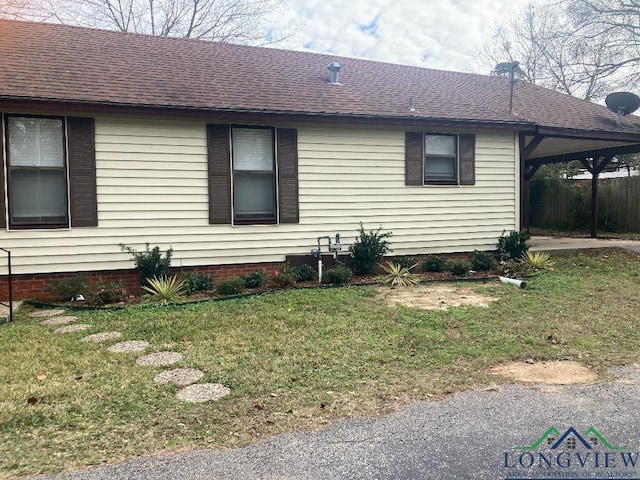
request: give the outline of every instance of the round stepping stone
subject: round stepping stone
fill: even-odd
[[[112,332],[106,332],[93,334],[85,337],[80,340],[83,342],[100,342],[117,338],[121,337],[122,335],[120,332],[114,331]]]
[[[75,322],[79,318],[75,316],[53,316],[41,322],[42,325],[63,325]]]
[[[132,340],[133,341],[128,341],[117,343],[108,347],[108,351],[114,353],[118,353],[139,352],[143,351],[149,347],[150,343],[146,341]]]
[[[193,384],[182,389],[177,392],[177,398],[183,402],[200,403],[217,400],[229,394],[230,393],[230,389],[221,384],[209,383],[204,383],[202,384]]]
[[[175,352],[158,352],[143,356],[137,359],[136,363],[140,365],[151,366],[161,366],[170,365],[177,362],[181,360],[182,354]]]
[[[186,386],[194,383],[204,376],[204,372],[196,369],[188,368],[183,369],[174,369],[165,371],[160,373],[154,377],[154,382],[161,384],[166,384],[171,383],[180,386]]]
[[[71,333],[80,331],[88,329],[91,325],[89,324],[76,324],[74,325],[70,325],[63,327],[58,328],[53,332],[56,333],[62,334],[67,333]]]
[[[29,314],[29,317],[34,318],[39,318],[55,316],[64,313],[64,310],[60,309],[54,309],[52,310],[46,310],[36,311]]]

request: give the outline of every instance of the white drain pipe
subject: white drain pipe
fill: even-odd
[[[520,288],[525,288],[526,286],[526,281],[522,280],[514,279],[506,277],[498,276],[499,280],[503,283],[507,283],[515,285]]]

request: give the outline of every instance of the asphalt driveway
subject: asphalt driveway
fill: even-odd
[[[558,478],[569,479],[613,478],[640,479],[640,473],[640,399],[640,365],[619,370],[620,378],[611,383],[561,387],[507,385],[492,389],[455,395],[440,401],[412,403],[385,417],[352,419],[315,432],[302,432],[278,436],[246,448],[222,450],[201,450],[185,453],[139,458],[119,464],[56,476],[36,477],[74,480],[121,479],[274,479],[324,480],[329,479],[464,479]],[[632,467],[636,458],[637,468]]]

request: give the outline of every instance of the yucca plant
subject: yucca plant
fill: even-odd
[[[543,252],[528,252],[522,254],[521,261],[536,270],[552,270],[553,263],[550,258],[550,254]]]
[[[149,286],[145,285],[142,286],[143,289],[151,294],[153,299],[157,305],[162,306],[183,302],[183,297],[186,291],[186,287],[185,282],[174,275],[175,276],[169,277],[165,276],[148,278],[146,280]]]
[[[399,286],[404,287],[417,284],[420,280],[418,276],[410,271],[418,265],[416,264],[409,267],[403,266],[399,263],[390,262],[386,262],[386,265],[381,265],[379,264],[386,274],[383,278],[384,283],[392,287]]]

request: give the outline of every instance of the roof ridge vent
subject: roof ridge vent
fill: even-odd
[[[340,63],[334,61],[334,62],[329,63],[328,68],[330,72],[330,83],[335,85],[339,84],[338,77],[339,72],[341,68]]]

